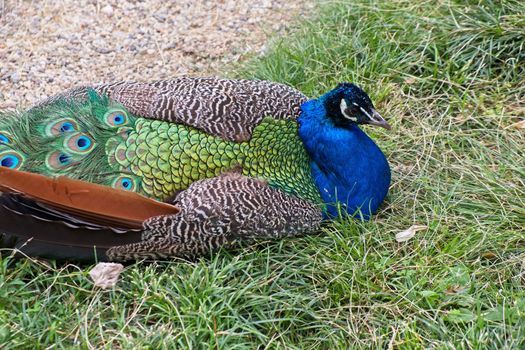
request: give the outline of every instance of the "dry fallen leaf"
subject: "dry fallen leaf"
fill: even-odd
[[[510,126],[510,127],[520,129],[525,129],[525,120],[521,120],[523,121],[520,121],[511,125]]]
[[[428,227],[424,225],[413,225],[407,229],[396,234],[395,238],[397,242],[404,242],[409,240],[414,237],[416,232],[427,229]]]
[[[124,267],[122,264],[116,263],[98,263],[89,273],[89,274],[93,281],[95,286],[105,289],[115,286],[118,281],[120,273],[121,273]]]
[[[453,286],[449,286],[445,291],[445,294],[451,295],[456,294],[462,293],[466,291],[466,287],[458,285],[451,285]]]
[[[493,252],[483,252],[481,255],[482,258],[489,259],[489,260],[496,259],[498,256]]]

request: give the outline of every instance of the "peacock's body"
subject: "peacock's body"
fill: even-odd
[[[76,101],[58,100],[50,104],[21,113],[16,113],[0,118],[0,161],[3,166],[50,176],[66,175],[75,178],[126,190],[130,190],[161,201],[169,199],[176,193],[187,188],[195,181],[215,177],[229,170],[239,168],[243,175],[264,179],[273,187],[309,200],[320,202],[320,196],[313,182],[309,167],[309,158],[297,133],[297,125],[294,121],[266,118],[255,127],[250,140],[238,142],[223,139],[187,125],[143,118],[132,115],[121,105],[100,96],[92,89],[86,101]]]
[[[152,83],[121,83],[71,90],[24,112],[6,113],[0,117],[0,166],[52,176],[65,176],[135,192],[160,201],[169,201],[183,209],[178,215],[153,218],[145,222],[141,242],[121,246],[113,240],[102,253],[114,259],[196,254],[245,238],[289,235],[311,231],[317,227],[323,217],[337,216],[342,209],[352,215],[358,210],[366,218],[377,209],[387,192],[390,180],[388,164],[382,152],[356,125],[366,123],[387,126],[374,110],[368,96],[353,84],[343,84],[317,100],[308,101],[302,94],[284,85],[266,82],[184,77],[175,80]],[[69,220],[68,216],[50,217],[30,211],[19,214],[59,225]],[[35,254],[57,256],[56,249],[43,238]],[[14,204],[4,204],[9,213],[15,213]],[[76,257],[73,252],[64,256]],[[74,227],[88,225],[83,222]]]

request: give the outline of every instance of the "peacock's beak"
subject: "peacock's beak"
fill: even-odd
[[[388,123],[376,110],[372,109],[372,115],[370,116],[370,120],[368,123],[368,124],[377,126],[382,127],[390,131],[391,127]]]

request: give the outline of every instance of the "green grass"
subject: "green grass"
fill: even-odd
[[[366,128],[386,153],[393,169],[393,183],[389,197],[378,215],[369,223],[342,220],[326,226],[320,235],[273,242],[264,242],[232,252],[221,251],[196,263],[173,261],[127,266],[115,291],[102,291],[91,287],[86,270],[74,266],[46,265],[28,260],[15,261],[5,256],[0,261],[0,343],[2,348],[68,348],[190,348],[259,349],[436,348],[480,349],[525,348],[525,131],[510,126],[525,118],[525,5],[518,1],[354,1],[321,3],[316,14],[299,22],[286,38],[275,41],[265,57],[254,58],[230,75],[287,82],[315,97],[343,81],[353,81],[365,88],[394,129],[389,132]],[[413,224],[429,225],[409,242],[397,243],[393,235]]]

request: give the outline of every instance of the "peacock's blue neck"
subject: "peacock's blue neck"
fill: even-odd
[[[353,216],[359,209],[363,219],[369,219],[371,214],[375,212],[386,196],[390,183],[390,169],[385,156],[379,148],[358,126],[354,124],[344,128],[335,126],[332,121],[327,115],[324,102],[325,95],[319,99],[306,102],[301,106],[302,112],[298,120],[299,124],[299,134],[311,159],[311,169],[314,180],[323,200],[326,205],[325,218],[338,217],[344,211]]]

